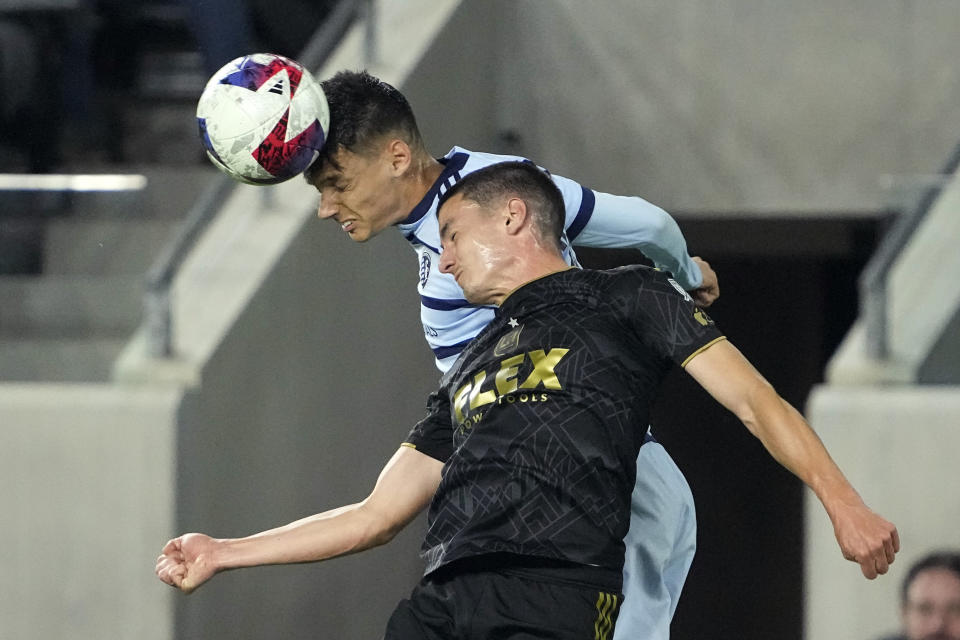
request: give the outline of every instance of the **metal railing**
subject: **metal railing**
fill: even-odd
[[[859,279],[860,303],[860,313],[864,320],[866,339],[866,350],[868,357],[877,360],[885,360],[890,356],[888,317],[888,277],[892,266],[939,197],[945,183],[960,167],[960,144],[958,144],[936,179],[926,179],[920,194],[901,204],[899,214],[881,241],[877,249],[865,267]]]
[[[185,221],[172,241],[166,246],[148,271],[144,299],[144,317],[148,352],[152,357],[167,358],[173,355],[173,328],[170,289],[178,271],[199,237],[214,218],[221,204],[238,183],[225,174],[217,176],[200,196],[188,213]],[[368,66],[377,58],[374,0],[340,0],[314,34],[296,60],[312,71],[318,70],[339,44],[351,25],[358,19],[366,19],[365,42],[365,55]],[[264,196],[269,198],[269,192],[265,190]]]
[[[147,186],[147,178],[140,174],[0,174],[0,191],[51,192],[140,192]]]

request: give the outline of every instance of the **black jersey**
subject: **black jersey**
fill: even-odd
[[[723,337],[712,321],[666,273],[637,266],[604,271],[568,269],[525,284],[507,297],[486,329],[469,344],[428,401],[428,415],[412,429],[405,444],[444,462],[442,479],[431,505],[423,548],[428,573],[452,560],[495,552],[552,558],[608,568],[619,576],[623,562],[623,538],[629,527],[630,497],[635,481],[635,462],[657,388],[673,362],[683,366],[694,355]]]

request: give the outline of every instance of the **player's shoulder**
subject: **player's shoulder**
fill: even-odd
[[[459,172],[464,175],[491,165],[504,162],[526,162],[538,167],[551,177],[564,194],[565,199],[567,199],[569,189],[578,189],[577,194],[581,188],[577,181],[553,173],[550,169],[535,162],[529,158],[523,156],[504,154],[500,154],[478,151],[473,151],[455,145],[443,158],[446,163],[458,158],[462,161],[462,168]]]
[[[617,286],[634,284],[640,282],[664,282],[669,278],[669,274],[649,266],[637,264],[630,264],[602,270],[592,270],[598,280],[607,283],[608,286]]]
[[[528,159],[521,156],[506,154],[501,154],[479,151],[470,150],[463,147],[455,146],[443,157],[448,160],[461,155],[465,160],[461,173],[466,174],[472,172],[490,165],[505,162],[532,162]]]
[[[644,265],[626,265],[604,270],[584,270],[596,283],[597,287],[602,289],[615,296],[626,295],[633,297],[637,295],[678,295],[686,299],[690,299],[688,294],[667,272]]]

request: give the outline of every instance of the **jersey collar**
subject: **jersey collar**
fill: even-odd
[[[438,162],[445,165],[443,171],[421,200],[411,211],[407,218],[397,224],[401,226],[414,224],[420,221],[431,209],[435,204],[441,188],[447,189],[453,186],[460,178],[458,174],[465,165],[469,157],[467,153],[459,152],[448,157],[438,158]]]
[[[576,294],[565,295],[568,288],[560,284],[559,288],[553,285],[567,280],[568,276],[579,271],[576,267],[570,267],[541,276],[525,283],[510,292],[495,311],[497,317],[509,317],[522,315],[541,307],[551,305]]]

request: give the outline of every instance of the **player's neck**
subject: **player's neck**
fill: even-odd
[[[433,185],[439,178],[443,171],[444,167],[441,163],[427,153],[421,153],[414,160],[411,169],[413,202],[411,206],[416,205],[429,191]]]
[[[515,268],[509,271],[510,275],[492,298],[492,304],[501,305],[514,292],[525,285],[558,272],[565,271],[572,268],[558,255],[534,253],[533,255],[527,255],[520,259]]]
[[[426,186],[424,193],[438,180],[444,169],[444,165],[427,153],[422,161],[421,168],[421,174],[423,177],[423,181]]]
[[[443,171],[443,165],[427,154],[420,154],[413,159],[407,171],[402,178],[402,197],[397,213],[397,217],[393,224],[401,223],[409,214],[424,198]]]

